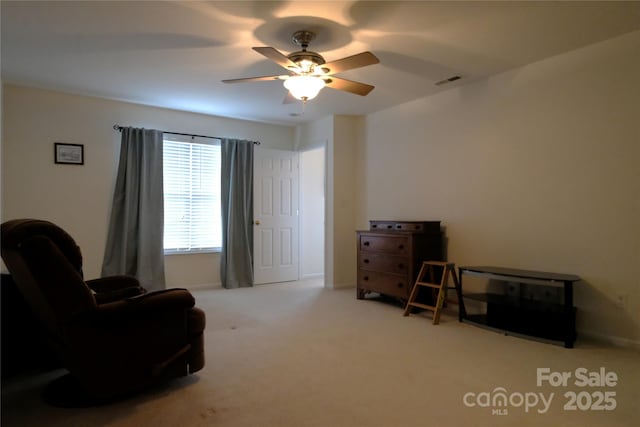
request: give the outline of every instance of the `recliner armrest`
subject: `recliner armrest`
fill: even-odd
[[[144,291],[144,289],[135,277],[122,275],[115,276],[112,276],[88,280],[85,281],[86,285],[96,293],[109,292],[126,288],[139,288]]]
[[[125,298],[137,296],[146,293],[146,291],[135,277],[120,275],[116,276],[112,276],[84,281],[87,285],[94,293],[94,298],[98,304],[104,304],[120,300]]]
[[[109,322],[107,323],[129,320],[136,317],[146,317],[161,316],[169,312],[186,311],[195,306],[195,300],[187,289],[171,289],[151,292],[141,295],[123,299],[98,305],[96,310],[88,315],[98,322]]]
[[[138,296],[146,292],[145,290],[139,287],[129,287],[107,292],[95,293],[94,297],[98,305],[100,305],[113,302],[127,298]]]

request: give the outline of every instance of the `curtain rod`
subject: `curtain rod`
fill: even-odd
[[[166,131],[160,131],[160,132],[169,134],[185,136],[196,137],[206,138],[217,139],[221,139],[219,140],[226,139],[222,137],[210,136],[193,134],[181,133]],[[122,131],[124,127],[117,124],[116,123],[113,127],[114,130]],[[262,144],[258,141],[251,141],[256,145],[260,145]]]

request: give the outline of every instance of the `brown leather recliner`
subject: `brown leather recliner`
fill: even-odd
[[[1,225],[1,245],[2,257],[14,280],[35,315],[42,323],[48,333],[53,349],[69,372],[68,379],[78,389],[77,394],[99,401],[120,397],[154,384],[201,370],[204,365],[204,341],[205,313],[196,307],[194,297],[186,289],[171,289],[146,293],[134,277],[120,276],[84,281],[82,274],[82,255],[74,240],[62,229],[47,220],[19,219],[6,222]]]

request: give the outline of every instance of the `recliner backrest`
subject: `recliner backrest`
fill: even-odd
[[[51,332],[57,344],[64,346],[66,323],[79,313],[96,309],[96,301],[91,291],[84,282],[82,275],[82,257],[79,249],[74,240],[62,229],[47,221],[26,219],[28,220],[13,220],[2,224],[2,257],[16,284],[37,317],[42,321],[44,327]]]
[[[41,235],[49,238],[61,251],[76,270],[82,275],[82,255],[80,249],[72,237],[66,231],[54,224],[48,221],[35,219],[15,219],[3,223],[1,227],[2,235],[2,249],[15,248],[27,238],[37,235]]]

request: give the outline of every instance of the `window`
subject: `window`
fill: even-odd
[[[220,165],[221,157],[219,140],[187,141],[177,139],[170,135],[165,134],[163,145],[164,219],[164,253],[180,253],[220,251],[221,244]]]

